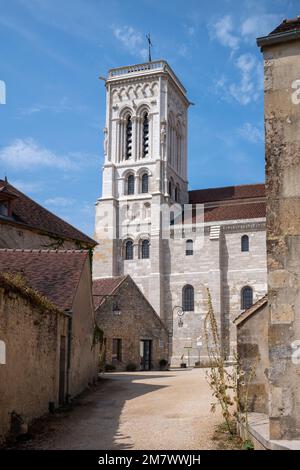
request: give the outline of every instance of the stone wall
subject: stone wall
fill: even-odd
[[[164,359],[168,360],[168,333],[164,325],[155,312],[152,307],[132,280],[128,276],[123,282],[113,297],[107,299],[103,305],[99,307],[96,313],[97,322],[103,331],[106,344],[106,363],[112,363],[112,342],[113,338],[118,338],[122,340],[122,361],[114,363],[118,369],[123,371],[128,363],[134,363],[139,369],[140,363],[140,340],[145,339],[152,340],[152,369],[158,369],[160,359]],[[113,314],[113,306],[116,302],[120,309],[120,315]]]
[[[60,335],[66,335],[66,321],[64,315],[56,313],[45,311],[34,305],[17,293],[8,290],[2,286],[0,290],[0,339],[6,343],[6,364],[0,365],[0,441],[4,439],[11,427],[11,413],[14,412],[22,417],[27,424],[35,418],[48,412],[49,402],[58,403],[59,357],[59,345]]]
[[[12,224],[2,222],[0,225],[0,248],[23,249],[71,249],[78,249],[78,245],[74,241],[70,240],[64,240],[62,245],[59,240],[51,237],[34,230],[30,230],[23,227],[18,227]]]
[[[245,318],[242,314],[236,322],[237,330],[237,350],[238,362],[240,369],[246,374],[240,379],[239,392],[239,397],[242,409],[245,409],[246,405],[248,412],[268,413],[268,369],[269,365],[268,354],[268,344],[267,340],[268,330],[268,306],[266,298],[262,305],[257,307],[252,313],[245,312]],[[248,395],[247,404],[245,400],[246,392]]]
[[[186,238],[174,239],[159,240],[153,235],[150,247],[150,259],[139,259],[137,243],[134,247],[134,260],[124,260],[119,246],[116,256],[118,264],[115,274],[129,274],[165,323],[172,336],[171,353],[173,366],[179,366],[183,354],[191,366],[200,361],[204,364],[208,361],[204,340],[203,322],[207,309],[206,286],[210,289],[214,309],[221,333],[223,350],[226,357],[232,360],[236,346],[236,328],[232,321],[241,313],[241,290],[245,285],[253,288],[253,301],[255,302],[265,294],[267,289],[266,242],[265,223],[264,219],[238,220],[220,223],[220,237],[214,240],[210,240],[210,225],[206,225],[202,242],[198,246],[194,244],[194,255],[186,256]],[[185,284],[190,284],[194,287],[195,297],[195,312],[185,312],[183,318],[183,327],[178,327],[178,319],[176,306],[182,306],[182,290]],[[241,237],[245,234],[249,235],[249,252],[241,252]],[[110,257],[110,251],[105,256]]]
[[[265,70],[265,108],[267,219],[268,282],[270,309],[269,346],[270,368],[270,439],[300,439],[300,396],[299,365],[292,362],[293,343],[300,340],[300,186],[299,182],[300,172],[300,110],[299,97],[300,57],[299,50],[300,42],[299,38],[285,43],[284,37],[280,43],[263,46]]]
[[[91,277],[91,271],[89,259],[87,258],[77,289],[73,304],[72,315],[72,335],[71,358],[70,385],[69,392],[71,396],[76,396],[89,385],[96,381],[98,372],[99,352],[99,345],[93,346],[93,337],[95,320],[92,294]]]
[[[236,328],[232,321],[241,313],[241,291],[244,286],[250,286],[253,290],[253,301],[255,302],[265,294],[267,289],[265,223],[261,220],[255,221],[233,221],[221,224],[219,240],[211,240],[209,234],[209,227],[205,232],[203,244],[196,248],[192,256],[185,256],[185,239],[168,241],[168,250],[164,250],[164,314],[167,319],[168,329],[173,332],[172,355],[172,364],[178,366],[182,355],[189,354],[190,366],[199,361],[204,365],[208,360],[204,340],[204,319],[207,312],[207,301],[206,286],[210,289],[214,311],[222,337],[222,347],[225,355],[228,359],[232,359],[236,348]],[[195,297],[195,311],[183,313],[183,327],[178,327],[177,305],[182,305],[182,290],[185,284],[190,284],[194,287]],[[241,252],[241,237],[246,233],[249,237],[249,252]],[[144,280],[134,278],[138,284]]]

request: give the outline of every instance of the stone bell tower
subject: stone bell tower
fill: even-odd
[[[188,202],[187,180],[187,111],[189,104],[185,89],[166,61],[154,61],[138,65],[117,68],[110,70],[106,82],[106,122],[104,130],[104,158],[102,196],[96,203],[96,215],[95,238],[99,243],[94,255],[94,278],[108,277],[126,274],[130,274],[158,313],[162,316],[163,294],[161,287],[166,254],[163,245],[161,215],[159,209],[162,204],[184,203]]]

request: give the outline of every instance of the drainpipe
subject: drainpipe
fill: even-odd
[[[69,403],[70,401],[69,385],[70,379],[71,360],[72,342],[72,312],[70,309],[69,311],[65,311],[64,313],[67,318],[67,374],[66,395],[66,402]]]

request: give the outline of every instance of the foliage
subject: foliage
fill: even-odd
[[[162,358],[163,359],[160,359],[159,363],[160,367],[166,367],[168,365],[168,361],[166,359]]]
[[[54,241],[47,243],[46,243],[42,245],[44,248],[50,249],[57,250],[63,247],[64,243],[65,240],[62,237],[54,235],[49,235],[49,238]]]
[[[98,344],[102,345],[104,336],[104,334],[103,330],[99,327],[97,323],[95,321],[93,335],[93,339],[91,349],[94,349],[97,344]]]
[[[211,411],[215,412],[218,403],[221,408],[223,417],[230,435],[235,435],[237,420],[244,423],[249,436],[248,428],[248,404],[249,386],[255,373],[256,365],[251,367],[247,382],[245,382],[245,372],[240,368],[237,357],[234,365],[230,368],[227,367],[221,349],[221,342],[218,329],[218,326],[214,312],[210,292],[207,288],[208,309],[204,323],[204,332],[210,368],[207,374],[208,383],[217,402],[211,403]],[[249,448],[251,442],[248,438],[245,442]],[[243,410],[245,414],[241,414]]]
[[[126,370],[129,371],[136,371],[137,369],[137,365],[135,363],[131,362],[129,362],[126,366]]]
[[[111,364],[107,363],[109,364],[105,364],[105,371],[108,372],[115,371],[116,369],[116,368],[115,364]]]

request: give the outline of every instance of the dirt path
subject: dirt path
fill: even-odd
[[[122,450],[131,449],[154,450],[165,449],[169,450],[184,449],[214,449],[214,443],[211,438],[216,424],[221,423],[220,413],[210,414],[211,393],[205,378],[205,370],[201,369],[161,372],[116,373],[106,374],[97,387],[83,396],[71,412],[54,414],[44,425],[47,430],[21,446],[33,449],[115,449]]]

